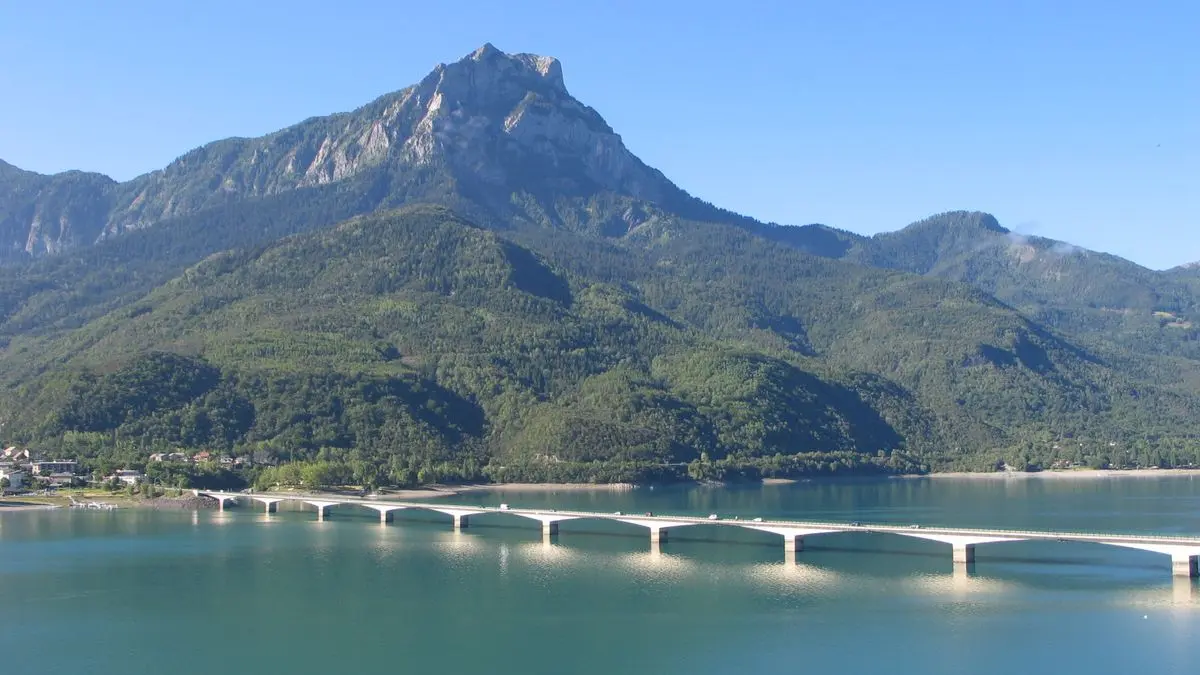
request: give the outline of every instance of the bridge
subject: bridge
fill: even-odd
[[[222,512],[228,504],[248,500],[262,504],[267,513],[276,512],[278,504],[287,501],[298,502],[315,507],[319,520],[326,520],[334,506],[352,506],[377,511],[381,524],[392,521],[394,513],[402,510],[415,509],[441,513],[452,517],[454,529],[468,528],[471,517],[493,513],[504,514],[540,522],[545,537],[558,535],[561,522],[584,519],[616,521],[648,529],[652,545],[657,546],[666,541],[670,531],[700,525],[743,528],[782,536],[786,553],[803,552],[805,538],[826,534],[851,532],[888,534],[950,544],[953,562],[957,564],[974,564],[976,546],[1017,541],[1036,541],[1085,542],[1147,551],[1170,556],[1174,576],[1195,578],[1200,575],[1200,537],[960,528],[922,526],[728,518],[720,519],[687,516],[593,512],[443,504],[439,502],[410,502],[318,495],[247,493],[193,490],[194,495],[216,499]]]

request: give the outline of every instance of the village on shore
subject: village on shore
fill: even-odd
[[[109,473],[88,473],[80,463],[74,460],[46,458],[32,450],[11,446],[0,451],[0,496],[16,494],[32,490],[43,490],[51,488],[94,487],[107,486],[111,488],[135,487],[147,481],[147,477],[143,471],[129,468],[117,469]],[[213,464],[233,469],[245,463],[246,459],[203,451],[190,455],[182,452],[156,453],[149,457],[149,462],[169,462],[183,464]]]

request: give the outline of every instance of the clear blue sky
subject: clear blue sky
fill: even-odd
[[[259,135],[312,116],[347,110],[418,80],[438,62],[454,61],[489,40],[501,49],[560,57],[569,91],[604,115],[636,154],[697,196],[761,219],[791,224],[819,222],[864,233],[891,230],[933,213],[954,209],[989,210],[1011,229],[1061,239],[1161,268],[1200,258],[1200,2],[1023,0],[757,2],[667,1],[457,2],[209,0],[205,2],[0,0],[0,159],[43,173],[81,167],[125,179],[162,166],[191,148],[222,137]]]

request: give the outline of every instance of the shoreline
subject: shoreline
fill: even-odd
[[[380,500],[404,501],[445,498],[463,494],[491,492],[499,493],[508,492],[585,492],[589,491],[622,492],[637,489],[638,485],[627,483],[598,484],[592,483],[499,483],[495,484],[442,485],[418,488],[382,489],[373,495],[365,496],[356,491],[334,491],[286,490],[262,493],[276,495],[293,494],[297,497],[310,497],[331,496]]]
[[[976,480],[981,479],[1095,479],[1133,477],[1142,478],[1160,476],[1200,476],[1200,469],[1172,469],[1064,469],[1033,472],[1000,471],[992,472],[943,472],[920,475],[908,475],[896,476],[903,479],[922,478],[959,478]]]
[[[919,479],[1014,480],[1091,480],[1104,479],[1200,476],[1200,468],[1172,469],[1071,469],[1033,472],[1000,471],[990,472],[939,472],[924,474],[839,476],[816,476],[796,478],[763,478],[759,484],[763,486],[795,485],[814,481],[853,479],[912,480]],[[336,497],[399,501],[437,499],[475,493],[540,492],[625,492],[651,487],[656,484],[613,483],[609,484],[583,483],[498,483],[494,484],[444,485],[383,491],[368,497],[355,492],[292,490],[267,493],[276,495],[291,494],[298,498]],[[121,494],[106,495],[87,495],[85,499],[110,503],[118,508],[151,509],[201,509],[211,507],[206,502],[211,500],[197,499],[189,494],[148,498],[130,498]],[[18,496],[0,498],[0,513],[68,508],[65,496],[56,496],[45,500],[25,500]],[[720,487],[751,486],[753,482],[683,482],[663,485]]]
[[[385,500],[412,500],[433,499],[472,493],[537,492],[586,492],[590,491],[621,492],[634,490],[639,486],[629,483],[596,484],[592,483],[499,483],[495,484],[442,485],[425,488],[415,488],[381,491],[377,498]]]
[[[546,492],[563,491],[627,491],[637,489],[637,485],[629,483],[607,483],[603,484],[589,483],[499,483],[495,484],[483,484],[457,487],[452,489],[455,494],[466,492],[542,491]]]

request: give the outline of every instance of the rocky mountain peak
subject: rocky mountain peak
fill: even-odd
[[[573,98],[567,91],[558,59],[534,54],[508,54],[487,43],[455,63],[438,65],[410,94],[404,94],[401,106],[416,106],[420,119],[412,128],[390,133],[400,141],[402,159],[419,164],[445,160],[451,166],[470,171],[471,178],[515,188],[550,179],[582,189],[583,183],[645,199],[656,199],[674,186],[627,151],[621,139],[596,111]]]
[[[439,64],[417,87],[419,100],[428,105],[445,106],[462,106],[473,112],[485,114],[510,109],[531,93],[544,99],[559,101],[571,100],[564,83],[561,66],[556,58],[531,54],[506,54],[488,43],[458,61],[448,64]]]
[[[487,43],[456,61],[438,65],[416,85],[394,92],[351,112],[310,119],[263,137],[223,139],[189,151],[164,168],[122,184],[104,184],[90,190],[86,224],[70,211],[44,208],[51,196],[40,187],[44,178],[0,163],[2,182],[27,186],[12,196],[0,195],[0,241],[10,229],[17,249],[31,253],[60,250],[248,198],[260,198],[352,180],[383,186],[409,200],[425,198],[426,185],[470,185],[473,199],[494,212],[510,209],[515,195],[560,195],[588,199],[603,193],[652,202],[686,201],[686,196],[657,171],[641,162],[597,112],[569,95],[558,59],[529,53],[508,54]],[[58,181],[69,186],[84,179],[63,174]]]
[[[522,76],[532,78],[536,75],[546,86],[566,94],[560,62],[554,57],[526,53],[508,54],[499,50],[490,43],[486,43],[468,56],[459,61],[458,66],[470,62],[482,69],[489,70],[510,77],[516,72]]]

